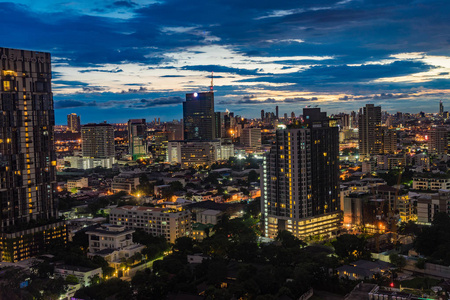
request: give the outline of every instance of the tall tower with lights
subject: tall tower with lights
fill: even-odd
[[[67,234],[64,223],[55,221],[57,210],[54,195],[56,188],[56,158],[54,146],[54,135],[53,128],[55,123],[51,85],[51,58],[49,53],[4,48],[0,48],[0,96],[1,100],[0,115],[0,247],[1,256],[0,260],[13,262],[27,258],[42,252],[52,239],[57,237],[64,242]]]

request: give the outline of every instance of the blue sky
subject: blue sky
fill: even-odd
[[[181,103],[186,92],[207,90],[210,83],[210,73],[215,72],[216,110],[230,110],[247,117],[258,117],[261,109],[274,111],[275,105],[279,105],[281,113],[300,112],[305,105],[318,105],[330,113],[355,110],[369,102],[381,105],[387,111],[424,112],[437,111],[439,99],[450,109],[450,1],[344,0],[340,1],[316,0],[289,1],[285,0],[225,0],[109,1],[87,0],[70,1],[46,0],[39,1],[17,0],[1,3],[2,37],[0,46],[52,52],[53,61],[53,87],[57,124],[65,124],[68,112],[81,114],[82,123],[103,121],[124,122],[131,118],[139,118],[171,120],[182,117]]]

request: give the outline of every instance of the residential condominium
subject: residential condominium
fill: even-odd
[[[279,231],[287,230],[300,238],[316,235],[325,235],[330,236],[336,234],[339,229],[341,221],[341,215],[338,185],[339,144],[338,139],[338,128],[329,126],[330,122],[326,115],[317,108],[303,110],[304,124],[296,124],[285,130],[277,130],[275,140],[263,162],[263,176],[261,176],[262,192],[261,190],[263,222],[265,236],[272,238],[276,237]]]
[[[124,206],[111,209],[110,214],[110,222],[113,224],[124,226],[129,229],[142,229],[146,232],[155,236],[163,236],[173,244],[177,238],[190,235],[191,231],[191,215],[190,211],[181,209],[173,209],[153,207],[137,206]]]
[[[80,116],[74,113],[67,115],[67,128],[69,131],[76,132],[80,132],[81,126]]]
[[[366,104],[366,106],[360,109],[359,116],[358,124],[359,128],[359,153],[361,158],[366,158],[371,156],[369,155],[380,154],[382,146],[382,142],[379,136],[380,132],[378,127],[382,126],[381,125],[381,106],[375,106],[372,104]]]
[[[128,135],[129,153],[132,157],[134,161],[135,160],[141,157],[146,156],[148,152],[147,137],[147,127],[145,119],[132,119],[128,121]]]
[[[54,133],[53,129],[55,124],[51,80],[52,74],[50,53],[3,48],[0,48],[0,176],[0,261],[16,262],[36,255],[44,251],[50,240],[57,238],[65,241],[67,237],[67,231],[63,222],[49,224],[51,219],[57,217],[57,207],[54,195],[56,188],[56,157],[54,145]],[[38,223],[43,226],[32,226]]]
[[[97,124],[89,123],[91,124],[84,125],[81,130],[82,136],[82,153],[83,157],[94,158],[109,158],[115,156],[114,135],[114,129],[112,125],[104,123]]]

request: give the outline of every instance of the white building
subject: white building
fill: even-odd
[[[76,277],[82,286],[89,286],[91,278],[95,277],[97,275],[101,278],[103,277],[102,268],[89,268],[76,266],[66,265],[57,265],[54,270],[54,274],[61,277],[65,279],[68,275],[72,275]]]
[[[222,211],[214,210],[203,210],[205,211],[201,211],[196,214],[197,221],[198,223],[207,224],[211,224],[215,225],[221,220],[224,213]]]
[[[136,206],[124,206],[111,209],[110,216],[110,222],[119,226],[124,226],[129,229],[142,229],[155,236],[163,236],[173,244],[178,237],[189,236],[191,229],[191,216],[190,212],[181,208],[175,209],[167,209],[154,207]]]
[[[126,229],[124,226],[112,225],[102,225],[104,226],[85,232],[89,237],[89,250],[88,255],[89,257],[100,256],[104,258],[114,269],[119,269],[122,262],[122,258],[126,259],[143,250],[145,246],[133,242],[133,238],[132,234],[136,231],[130,229]]]
[[[120,175],[114,177],[112,182],[111,185],[111,189],[113,193],[124,191],[128,193],[130,193],[137,188],[138,185],[140,184],[139,177],[135,175],[124,174],[120,174]]]
[[[113,164],[115,163],[115,159],[114,157],[102,158],[94,158],[75,156],[66,156],[68,157],[64,157],[64,161],[69,163],[69,167],[71,168],[84,169],[84,170],[98,167],[107,168],[112,168]]]
[[[261,129],[259,128],[244,128],[242,134],[240,138],[241,140],[241,144],[242,144],[246,147],[256,148],[261,147]]]
[[[85,232],[89,237],[89,252],[92,253],[106,249],[119,249],[124,248],[133,244],[132,234],[133,234],[135,230],[127,229],[123,226],[113,225],[108,226],[103,226],[99,228]]]
[[[67,182],[67,188],[69,191],[75,188],[78,189],[85,188],[89,186],[88,182],[88,178],[84,177],[76,179],[69,179]]]
[[[167,162],[172,163],[178,163],[185,167],[200,165],[208,165],[216,161],[229,159],[230,157],[234,156],[234,145],[229,141],[225,139],[219,139],[211,141],[168,141],[167,158]]]

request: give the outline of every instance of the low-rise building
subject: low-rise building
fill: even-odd
[[[88,178],[84,177],[81,178],[73,179],[69,179],[67,182],[67,190],[78,189],[89,187]]]
[[[109,265],[117,270],[121,267],[122,260],[129,258],[142,251],[146,247],[144,246],[133,242],[133,234],[135,231],[131,229],[126,229],[125,226],[115,225],[104,225],[100,227],[86,232],[89,237],[89,250],[88,255],[89,257],[100,256],[104,258],[109,264]]]
[[[189,211],[182,208],[163,208],[139,206],[124,206],[111,209],[110,218],[110,223],[120,226],[124,226],[129,229],[142,229],[148,233],[157,236],[163,236],[173,244],[177,238],[190,235],[191,229],[191,215]]]
[[[430,225],[433,220],[435,215],[440,212],[446,213],[450,215],[450,190],[440,190],[436,193],[431,195],[423,195],[417,199],[417,222],[420,224]]]
[[[67,265],[57,265],[54,269],[54,275],[59,276],[65,279],[68,275],[72,275],[77,278],[79,283],[83,286],[89,286],[92,278],[97,276],[101,279],[103,275],[102,268],[89,268],[77,266]]]
[[[201,211],[197,212],[196,217],[196,221],[203,224],[211,224],[216,225],[222,218],[224,214],[222,211],[216,210],[203,210],[205,211]]]
[[[450,189],[450,178],[438,178],[438,176],[434,177],[414,177],[413,180],[413,189],[420,190],[432,190],[436,191],[440,189]]]
[[[111,185],[111,189],[113,193],[124,191],[128,193],[130,193],[137,188],[138,185],[140,184],[139,177],[134,175],[125,174],[121,174],[119,175],[114,177],[112,182]]]

